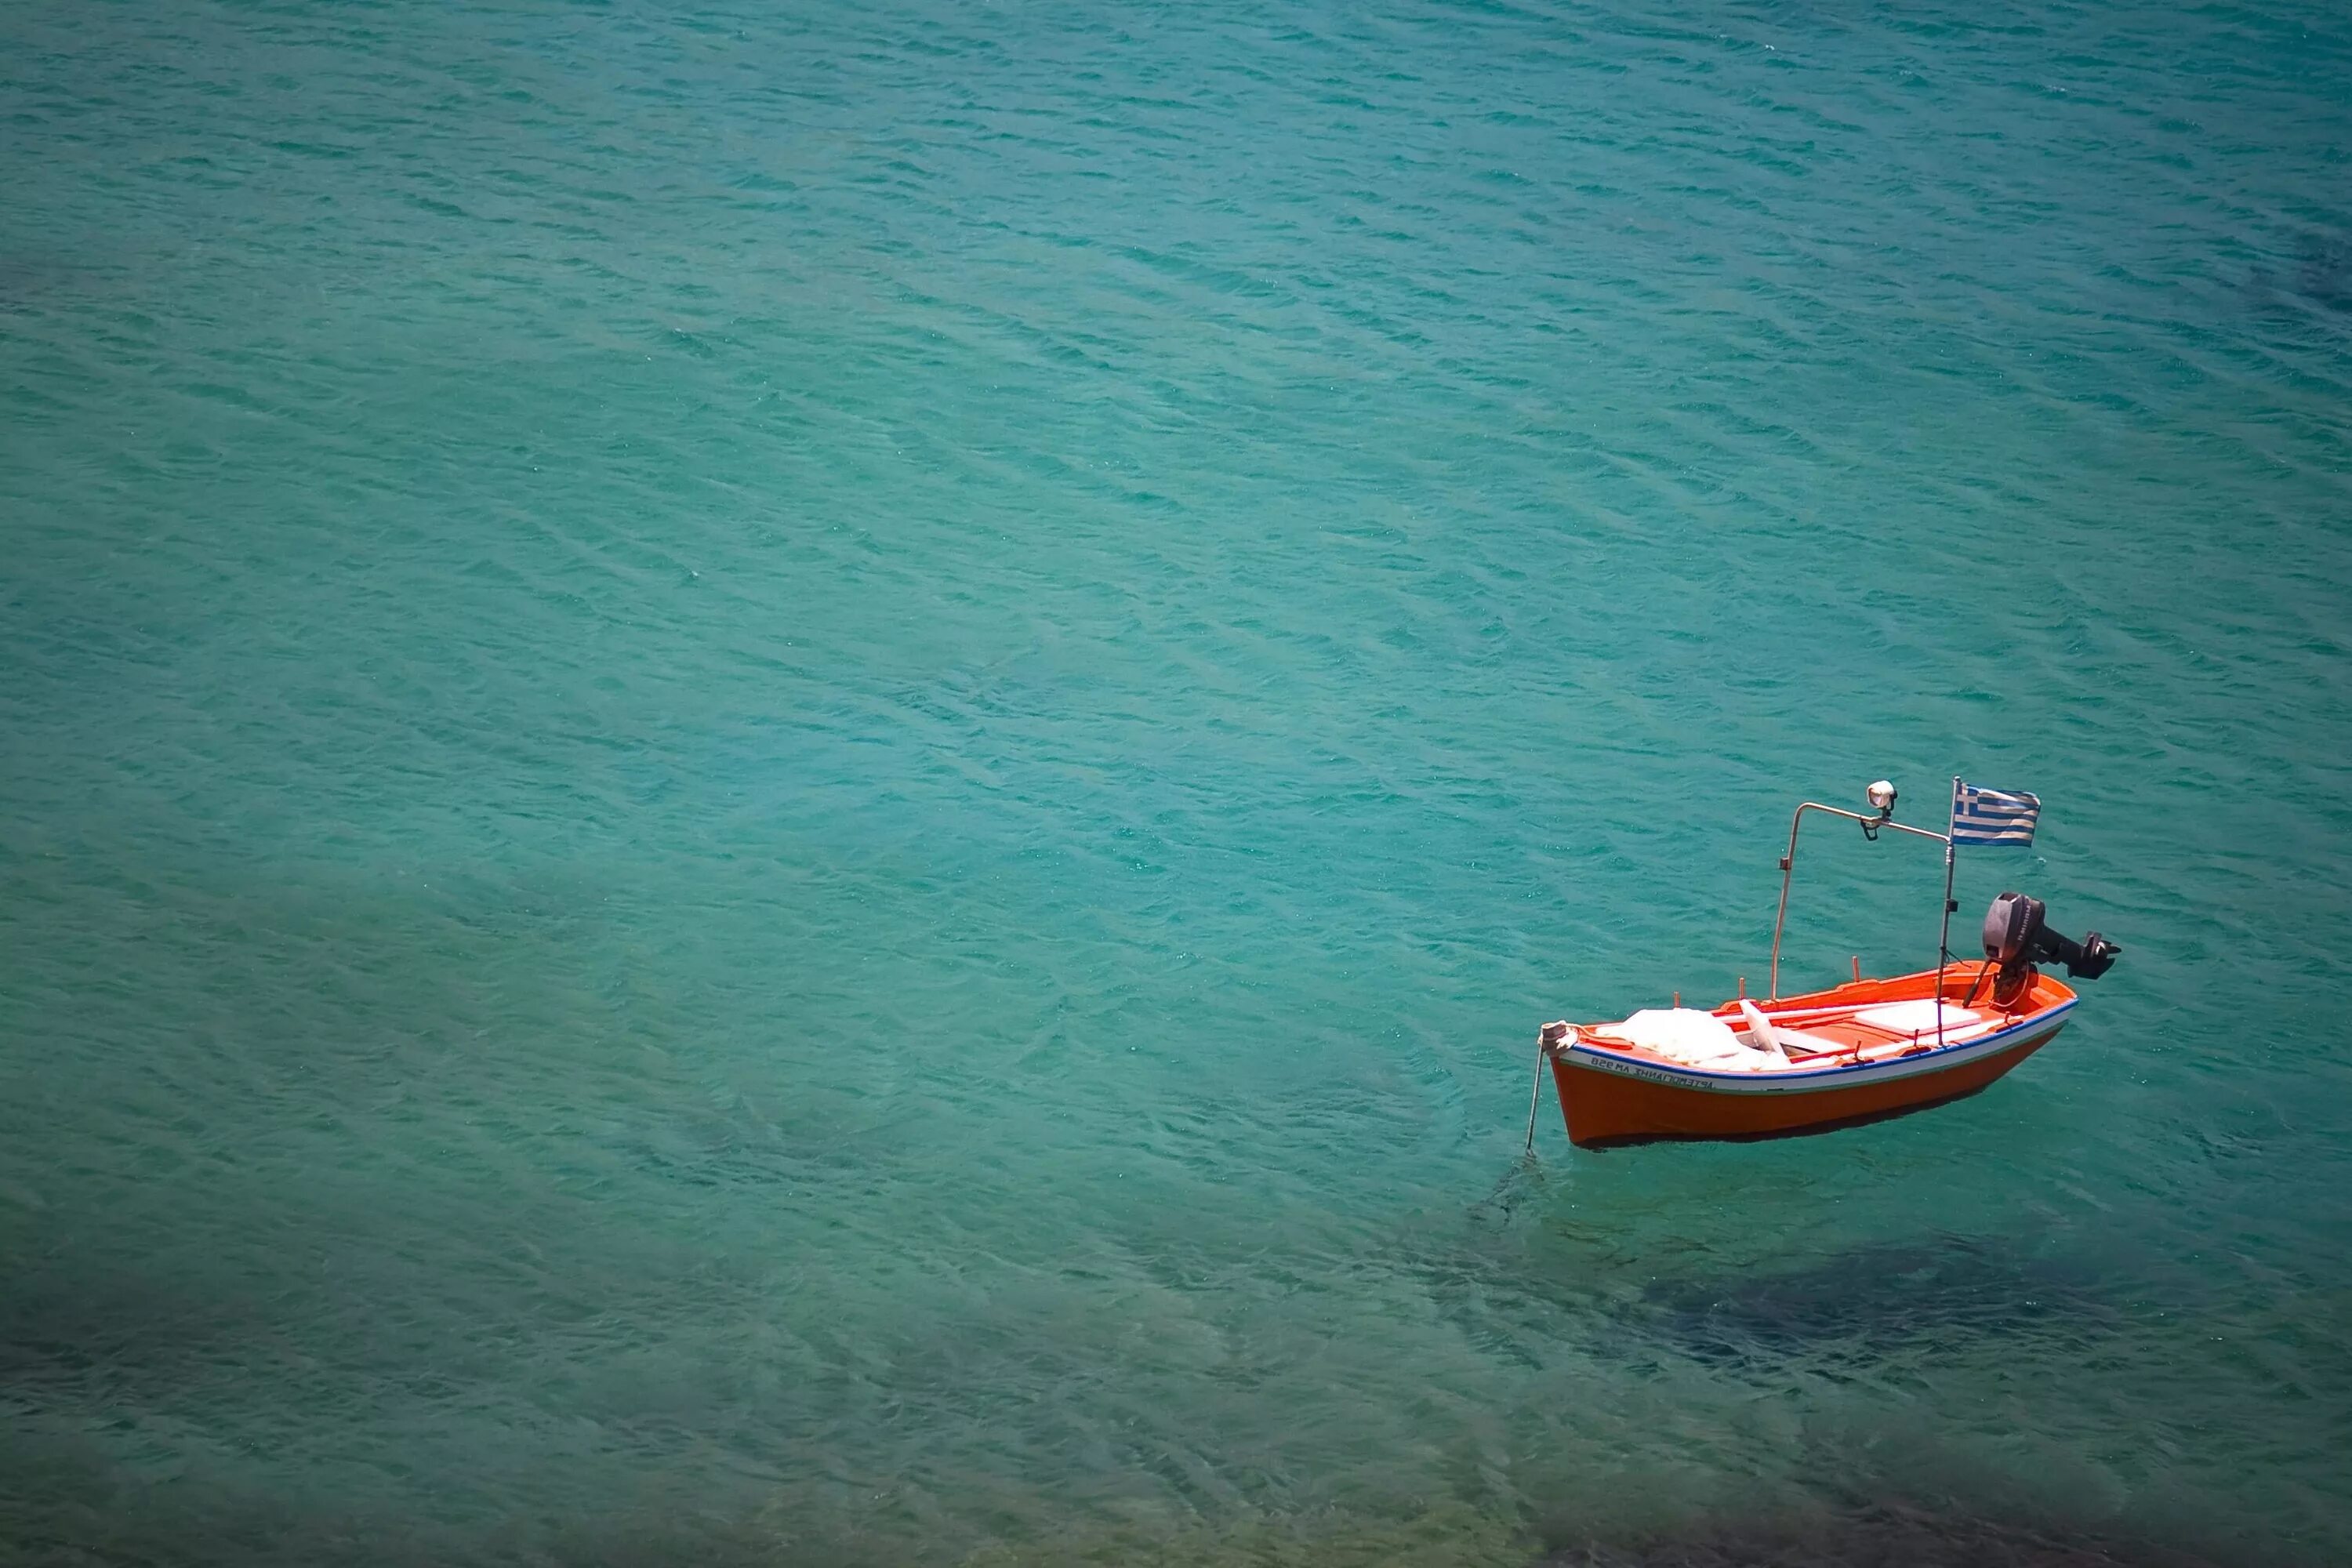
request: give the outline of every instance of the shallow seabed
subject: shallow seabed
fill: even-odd
[[[0,1546],[26,1563],[2337,1563],[2352,1558],[2352,1081],[2336,1024],[2351,964],[2352,27],[2338,6],[1261,6],[121,4],[0,10]],[[1547,1105],[1537,1165],[1519,1163],[1535,1026],[1759,984],[1788,808],[1891,775],[1927,822],[1953,773],[2045,798],[2037,850],[1964,858],[1958,946],[2003,886],[2126,947],[2055,1046],[1965,1105],[1819,1141],[1570,1154]],[[1790,988],[1928,961],[1939,868],[1926,847],[1825,833],[1800,867]]]

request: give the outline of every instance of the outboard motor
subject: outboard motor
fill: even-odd
[[[2012,890],[2000,895],[1990,904],[1983,929],[1983,946],[1987,959],[2000,966],[1993,988],[1994,1004],[2008,1008],[2026,994],[2036,973],[2035,961],[2063,963],[2071,978],[2088,980],[2099,978],[2110,968],[2123,949],[2093,931],[2080,943],[2046,927],[2042,901]]]

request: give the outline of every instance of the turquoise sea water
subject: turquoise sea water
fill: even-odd
[[[2352,1079],[2336,1020],[2352,963],[2352,25],[2325,5],[1237,5],[25,4],[0,28],[0,1559],[35,1563],[2338,1563],[2352,1557]],[[2055,1047],[1962,1106],[1822,1140],[1572,1154],[1547,1098],[1536,1165],[1519,1162],[1535,1026],[1758,984],[1789,807],[1891,775],[1928,823],[1953,773],[2045,798],[2035,852],[1964,856],[1957,947],[1993,891],[2021,886],[2127,949]],[[1807,848],[1789,942],[1790,987],[1931,961],[1939,866],[1924,847],[1824,835]]]

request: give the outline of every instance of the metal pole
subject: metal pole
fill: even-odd
[[[1775,926],[1767,1002],[1778,1000],[1777,973],[1797,842],[1804,812],[1816,811],[1862,824],[1870,834],[1888,829],[1944,843],[1948,852],[1948,906],[1949,902],[1948,879],[1950,845],[1948,836],[1895,822],[1888,816],[1867,816],[1808,801],[1801,803],[1793,814],[1788,852],[1782,860],[1783,882]]]
[[[1936,1009],[1937,1049],[1944,1046],[1944,1008],[1942,984],[1949,957],[1948,942],[1949,918],[1952,911],[1956,851],[1949,831],[1953,817],[1948,815],[1948,830],[1945,839],[1947,881],[1942,908],[1937,976],[1933,999]],[[1952,811],[1956,813],[1960,777],[1954,775],[1951,803]]]
[[[1778,1000],[1778,964],[1790,892],[1796,844],[1804,807],[1801,804],[1793,815],[1788,851],[1781,860],[1783,881],[1776,920],[1768,986],[1768,1000]]]

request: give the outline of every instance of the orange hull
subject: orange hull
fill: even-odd
[[[2063,1029],[2074,997],[2070,989],[2045,976],[2038,977],[2031,996],[1987,1034],[1962,1044],[1933,1048],[1923,1045],[1875,1060],[1823,1057],[1825,1065],[1784,1072],[1728,1075],[1680,1068],[1629,1052],[1571,1041],[1549,1054],[1570,1141],[1585,1147],[1664,1139],[1745,1140],[1825,1131],[1941,1105],[1984,1089]],[[1770,1005],[1772,1012],[1823,1011],[1895,999],[1927,998],[1935,992],[1935,972],[1887,981],[1867,981]],[[1969,973],[1956,969],[1945,994],[1957,1004]]]

